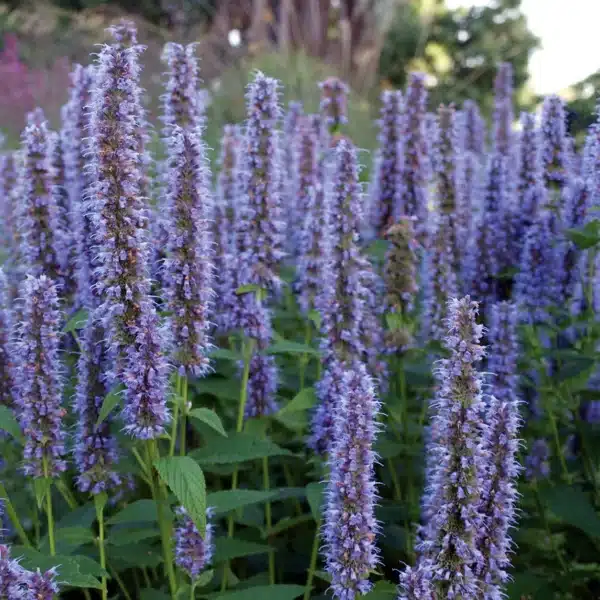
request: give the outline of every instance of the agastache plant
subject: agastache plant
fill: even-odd
[[[426,490],[427,498],[425,504],[428,519],[425,538],[418,549],[422,554],[420,566],[436,593],[433,598],[458,598],[475,600],[481,597],[481,584],[476,575],[483,565],[481,552],[476,545],[482,521],[479,511],[482,489],[481,477],[485,468],[484,456],[479,443],[481,436],[487,434],[486,427],[481,418],[483,407],[482,390],[483,378],[476,368],[485,354],[480,342],[484,327],[476,323],[478,306],[467,296],[461,299],[448,300],[447,334],[445,344],[451,356],[440,361],[436,374],[439,385],[432,407],[434,411],[433,426],[437,430],[427,451],[435,458],[433,471]],[[403,575],[401,583],[406,585]]]
[[[241,191],[244,195],[244,223],[245,231],[238,231],[244,249],[241,260],[245,268],[240,283],[245,284],[256,284],[263,288],[278,288],[280,284],[279,273],[279,264],[284,255],[283,248],[283,230],[281,198],[280,141],[277,129],[281,114],[278,96],[278,82],[258,72],[249,87],[246,95],[247,105],[247,117],[244,147],[240,154],[243,158],[242,171],[243,182]]]
[[[375,540],[379,527],[375,518],[376,488],[374,468],[376,457],[373,447],[377,433],[377,417],[380,406],[371,380],[363,364],[356,360],[339,373],[338,391],[339,398],[333,419],[333,442],[329,457],[330,470],[323,532],[326,567],[331,577],[331,587],[334,597],[346,600],[352,600],[359,595],[367,593],[372,587],[368,577],[378,564],[378,553]]]
[[[400,204],[396,209],[400,212],[394,215],[394,221],[402,214],[417,217],[416,229],[419,236],[425,231],[425,225],[427,217],[427,189],[428,171],[426,158],[427,152],[425,133],[425,121],[427,94],[425,83],[425,75],[421,73],[411,73],[405,97],[403,113],[401,119],[401,131],[403,150],[400,180],[401,198]]]
[[[211,562],[214,550],[213,543],[213,526],[209,521],[212,515],[210,507],[206,512],[207,523],[204,535],[201,534],[187,512],[183,507],[178,507],[176,511],[177,523],[174,533],[175,547],[175,564],[188,574],[193,584]]]
[[[347,123],[347,108],[349,89],[347,85],[337,77],[331,77],[319,83],[321,92],[320,111],[324,120],[324,124],[329,130],[333,134],[337,133],[341,127]]]
[[[466,100],[463,104],[462,112],[464,121],[464,151],[479,155],[483,154],[485,150],[485,142],[486,126],[484,118],[481,115],[480,110],[476,102],[472,100]]]
[[[284,208],[284,215],[287,226],[287,246],[289,253],[297,253],[297,235],[295,235],[297,219],[304,215],[296,204],[296,198],[300,192],[297,186],[298,182],[295,173],[297,169],[296,162],[297,155],[296,150],[296,142],[299,124],[303,117],[303,106],[301,102],[291,101],[288,105],[283,121],[283,155],[282,159],[283,173],[293,175],[288,177],[284,176],[280,177],[282,188],[282,204]]]
[[[209,314],[211,308],[213,268],[208,216],[212,200],[210,185],[210,173],[205,155],[205,149],[198,129],[185,130],[174,126],[169,146],[167,194],[168,224],[168,250],[163,277],[166,285],[167,307],[172,313],[170,318],[173,347],[173,362],[181,375],[205,375],[209,365],[207,354],[211,346],[208,331],[210,327]]]
[[[46,123],[37,113],[29,116],[29,122],[22,135],[22,160],[19,166],[18,181],[19,198],[18,221],[21,238],[21,253],[29,274],[36,277],[45,274],[56,282],[61,284],[61,264],[63,260],[63,249],[60,243],[60,216],[55,197],[52,193],[53,172],[49,152],[49,131]]]
[[[0,268],[0,406],[14,407],[15,403],[15,393],[16,389],[14,375],[14,370],[13,341],[11,338],[13,330],[13,322],[12,313],[9,304],[9,287],[7,279],[2,268]]]
[[[400,91],[387,90],[381,93],[381,112],[379,122],[379,160],[375,176],[378,180],[376,185],[377,197],[373,199],[375,225],[378,231],[383,231],[393,224],[401,212],[401,201],[400,178],[402,155],[402,143],[400,131],[401,117],[403,108],[402,95]]]
[[[501,63],[498,67],[494,85],[495,97],[494,103],[493,126],[493,151],[503,156],[509,156],[511,151],[513,134],[512,131],[512,124],[514,119],[513,102],[512,98],[513,94],[513,71],[511,63]]]
[[[545,182],[548,187],[561,190],[568,181],[570,174],[570,161],[564,101],[557,95],[549,95],[544,100],[542,109],[541,126],[541,150]]]
[[[63,377],[59,355],[60,330],[61,316],[59,311],[56,285],[48,276],[42,275],[36,278],[30,276],[22,283],[21,294],[23,299],[22,320],[18,329],[18,339],[15,345],[17,393],[17,402],[20,424],[26,439],[24,451],[24,473],[36,477],[58,477],[66,468],[65,432],[63,420],[66,412],[62,405]]]
[[[111,416],[107,415],[99,424],[100,411],[111,386],[111,368],[105,340],[105,332],[98,319],[91,314],[80,338],[81,353],[77,365],[78,382],[76,387],[74,408],[77,419],[74,450],[74,461],[78,472],[77,487],[82,492],[89,492],[94,495],[113,490],[121,484],[121,478],[115,469],[118,459],[117,441],[111,431]]]

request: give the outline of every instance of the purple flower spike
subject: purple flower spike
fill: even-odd
[[[19,167],[18,181],[19,197],[19,227],[21,234],[21,252],[29,274],[36,277],[45,274],[60,284],[62,249],[60,245],[60,219],[59,208],[52,193],[53,171],[50,159],[49,134],[46,122],[36,123],[41,117],[37,113],[35,118],[30,114],[29,122],[22,135],[22,155]]]
[[[17,362],[15,373],[17,384],[19,415],[21,427],[25,434],[24,467],[25,474],[37,477],[55,477],[66,470],[63,423],[65,411],[61,404],[63,386],[59,355],[60,325],[61,321],[55,284],[47,276],[43,275],[38,278],[28,277],[22,285],[23,309],[15,351]]]
[[[397,600],[439,600],[435,591],[433,583],[433,571],[431,561],[427,560],[422,560],[415,568],[407,566],[405,570],[400,573],[400,592]]]
[[[485,149],[485,121],[481,115],[480,110],[476,102],[469,100],[465,100],[462,111],[464,120],[465,133],[464,148],[466,152],[470,152],[479,155],[483,154]]]
[[[226,124],[221,143],[220,166],[217,182],[216,199],[213,209],[213,238],[215,243],[214,264],[215,313],[214,320],[219,332],[225,333],[232,328],[231,313],[237,302],[235,295],[235,261],[231,259],[235,254],[235,221],[234,217],[237,187],[236,179],[242,136],[239,126]]]
[[[165,345],[163,333],[159,326],[159,320],[153,305],[147,299],[142,305],[137,327],[134,333],[133,345],[127,349],[127,359],[124,365],[122,377],[126,387],[125,394],[126,403],[122,415],[125,422],[125,431],[137,439],[153,439],[163,434],[170,419],[167,403],[167,376],[168,366],[162,351]]]
[[[124,47],[119,44],[104,45],[99,55],[91,101],[90,131],[91,135],[91,151],[90,176],[92,181],[88,211],[93,217],[94,234],[97,245],[96,288],[101,301],[100,314],[117,357],[122,359],[126,347],[133,345],[136,325],[140,317],[141,303],[149,294],[147,232],[147,208],[143,190],[143,158],[141,150],[139,102],[139,46]],[[118,29],[114,36],[127,39],[129,34]]]
[[[545,439],[536,439],[533,443],[525,460],[525,475],[528,480],[547,479],[550,475],[551,470],[549,462],[550,456],[550,447]]]
[[[204,375],[209,367],[207,353],[211,346],[208,333],[210,327],[209,314],[213,292],[212,288],[213,268],[208,213],[212,204],[212,194],[210,190],[210,174],[205,154],[205,148],[200,138],[199,130],[184,130],[175,125],[169,145],[167,196],[168,214],[168,256],[164,264],[164,278],[166,285],[167,306],[172,313],[170,319],[173,336],[173,360],[176,368],[183,372],[199,376]]]
[[[278,407],[275,398],[278,382],[278,371],[274,356],[255,353],[252,357],[250,363],[250,375],[247,390],[247,401],[245,413],[245,418],[251,418],[270,415],[278,411]]]
[[[169,70],[166,86],[166,93],[161,96],[163,108],[163,135],[166,139],[171,135],[172,129],[177,126],[183,128],[196,128],[202,125],[203,115],[203,108],[199,101],[198,87],[199,83],[199,73],[198,62],[195,52],[196,43],[185,46],[176,43],[170,42],[165,45],[162,57],[163,62],[167,64]]]
[[[521,423],[519,412],[519,403],[516,397],[501,399],[492,396],[487,404],[486,414],[488,419],[488,426],[482,440],[482,451],[486,458],[486,467],[481,479],[483,488],[481,494],[479,510],[483,518],[483,525],[479,530],[478,547],[483,557],[483,562],[477,573],[482,581],[485,598],[492,600],[501,600],[506,597],[502,589],[509,578],[507,570],[510,566],[510,552],[513,544],[509,534],[515,522],[515,515],[518,496],[516,481],[521,470],[517,457],[520,442],[517,436]]]
[[[174,535],[175,539],[175,561],[177,565],[187,573],[194,582],[202,572],[211,562],[214,549],[213,544],[213,527],[211,523],[207,522],[206,531],[203,538],[199,531],[183,507],[179,507],[176,511],[178,518],[178,523],[175,529]],[[210,508],[206,512],[208,522],[213,513]]]
[[[521,122],[522,130],[518,139],[517,154],[517,179],[516,196],[517,204],[522,211],[525,228],[529,227],[536,218],[538,211],[543,208],[542,204],[546,199],[543,178],[543,168],[539,134],[536,128],[535,115],[523,112],[521,116]]]
[[[301,225],[297,246],[299,254],[298,259],[296,289],[299,295],[298,301],[304,315],[313,309],[322,288],[322,275],[324,264],[326,221],[325,207],[318,202],[320,185],[319,176],[319,130],[322,122],[318,115],[310,115],[299,121],[296,139],[296,182],[297,196],[295,201],[298,205],[298,215]]]
[[[110,389],[110,364],[106,346],[104,329],[92,313],[89,318],[80,340],[81,352],[77,365],[78,377],[74,406],[77,417],[77,428],[75,437],[74,460],[78,473],[77,484],[79,491],[97,494],[115,489],[121,484],[121,477],[113,470],[118,460],[117,442],[110,430],[111,420],[109,415],[97,426],[97,422],[103,402]]]
[[[8,257],[14,262],[18,255],[19,235],[17,229],[16,216],[16,212],[14,200],[14,193],[16,181],[15,158],[14,153],[2,152],[0,155],[0,217],[1,221],[0,228],[0,247],[8,253]]]
[[[91,217],[88,213],[88,197],[90,193],[90,174],[87,164],[89,156],[88,126],[89,122],[88,106],[91,98],[91,90],[94,78],[94,67],[75,65],[72,73],[69,97],[63,116],[65,176],[75,240],[74,249],[76,288],[76,306],[94,308],[98,303],[96,292],[94,271],[95,267],[94,228]]]
[[[518,379],[517,362],[519,354],[519,347],[517,334],[518,314],[516,303],[501,302],[492,305],[490,313],[490,322],[488,335],[489,345],[487,370],[490,374],[490,381],[493,394],[500,402],[514,402],[518,394]]]
[[[459,598],[473,600],[481,598],[480,584],[474,573],[482,567],[482,556],[477,546],[477,539],[482,523],[479,508],[483,473],[485,468],[484,456],[479,445],[480,435],[487,435],[481,415],[484,408],[481,394],[483,379],[476,366],[484,357],[484,348],[479,344],[484,327],[476,323],[478,306],[467,296],[459,300],[454,298],[448,301],[447,335],[445,343],[451,357],[440,361],[437,371],[439,386],[432,406],[435,412],[432,426],[436,432],[427,451],[434,459],[425,502],[426,530],[425,537],[419,548],[428,567],[437,598]]]
[[[278,273],[280,261],[283,257],[283,230],[281,198],[280,144],[277,128],[281,115],[281,110],[278,98],[278,82],[258,72],[254,80],[248,87],[247,96],[247,118],[244,149],[241,154],[243,158],[242,170],[244,202],[240,236],[244,250],[241,259],[245,269],[241,276],[240,285],[253,283],[265,288],[278,288],[280,284]]]
[[[566,118],[564,102],[559,96],[551,95],[544,99],[542,110],[541,129],[541,148],[545,183],[550,187],[562,189],[568,181],[571,172],[568,139],[566,128]]]
[[[33,572],[28,575],[28,587],[31,600],[53,600],[60,590],[56,581],[57,572],[55,568],[42,573],[39,569],[35,572]]]
[[[296,203],[296,196],[302,192],[298,187],[298,181],[296,177],[297,143],[298,126],[303,118],[303,106],[301,102],[291,101],[288,106],[283,123],[283,140],[284,146],[283,165],[284,173],[295,175],[291,177],[281,177],[283,203],[285,207],[285,217],[287,225],[288,246],[291,250],[296,251],[297,236],[295,235],[297,219],[303,216],[302,210]]]
[[[327,491],[327,501],[323,531],[325,556],[327,569],[332,578],[331,586],[334,596],[343,600],[351,600],[371,589],[369,574],[378,564],[378,552],[375,542],[379,527],[375,518],[376,488],[374,469],[376,457],[373,447],[377,433],[377,417],[380,406],[371,380],[364,366],[356,360],[352,365],[340,372],[339,393],[334,414],[334,440],[329,459],[330,476]]]
[[[21,567],[15,559],[11,558],[10,553],[10,548],[4,544],[0,544],[0,598],[8,600],[33,600],[29,592],[28,587],[30,574]]]
[[[349,90],[348,86],[337,77],[331,77],[319,83],[321,91],[320,111],[323,116],[325,124],[331,133],[335,133],[343,125],[347,124],[347,106]]]
[[[498,67],[494,88],[495,92],[495,105],[493,119],[493,139],[494,151],[504,156],[510,156],[513,135],[512,130],[512,124],[514,119],[513,104],[512,98],[513,94],[513,71],[511,63],[501,63]]]
[[[13,362],[12,342],[13,322],[11,311],[8,302],[8,282],[2,268],[0,268],[0,406],[14,407],[15,403],[15,389],[14,370],[15,366]]]
[[[381,96],[382,105],[379,126],[379,158],[378,169],[375,175],[378,180],[375,187],[378,195],[373,200],[375,208],[375,225],[378,230],[385,230],[394,223],[401,212],[401,201],[400,175],[402,168],[401,117],[403,108],[402,95],[400,91],[385,90]]]
[[[427,92],[425,85],[425,75],[421,73],[411,73],[405,97],[404,110],[401,120],[401,132],[403,148],[403,154],[401,176],[401,202],[397,208],[399,213],[394,215],[395,221],[403,214],[417,217],[416,229],[419,235],[424,232],[427,215],[427,149],[425,127]]]

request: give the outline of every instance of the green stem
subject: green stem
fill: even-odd
[[[284,476],[286,480],[286,485],[291,488],[295,486],[294,479],[288,465],[284,462],[282,466],[283,470]],[[297,515],[299,516],[303,514],[302,505],[297,497],[293,499]]]
[[[270,485],[269,470],[268,457],[263,457],[262,461],[263,471],[263,488],[266,493],[270,490]],[[275,556],[272,548],[269,552],[269,585],[275,585]],[[267,531],[271,531],[272,527],[272,521],[271,504],[268,500],[265,504],[265,516]]]
[[[149,588],[153,587],[151,582],[147,571],[146,568],[142,568],[142,572],[146,586]]]
[[[77,501],[65,483],[63,479],[58,479],[56,482],[56,486],[65,501],[71,510],[75,509],[78,505]]]
[[[133,600],[127,589],[123,581],[116,570],[109,566],[108,568],[111,575],[114,578],[126,599],[127,600]]]
[[[175,451],[175,447],[177,435],[177,427],[178,423],[180,402],[181,386],[181,377],[177,374],[176,381],[176,393],[175,404],[172,417],[172,427],[170,440],[169,453],[170,457],[174,456]]]
[[[394,498],[398,503],[401,499],[401,490],[395,467],[393,461],[390,457],[388,460],[387,458],[388,467],[394,490]]]
[[[190,587],[190,600],[194,600],[195,598],[195,585],[192,581]]]
[[[187,375],[182,378],[182,406],[180,422],[180,455],[185,457],[186,451],[186,418],[187,414],[188,392],[188,380]]]
[[[105,538],[104,515],[104,509],[107,499],[106,494],[99,494],[94,497],[99,534],[98,539],[100,559],[100,566],[106,571],[106,559]],[[102,591],[101,589],[102,596],[102,600],[107,600],[108,596],[107,579],[104,575],[101,579]]]
[[[21,524],[18,516],[10,499],[3,483],[0,481],[0,498],[4,498],[4,508],[8,515],[10,520],[22,543],[27,547],[31,547],[32,545],[24,529]]]
[[[534,480],[533,484],[535,501],[546,531],[551,548],[555,555],[562,569],[563,573],[567,573],[567,567],[559,551],[554,542],[547,518],[546,512],[540,497],[538,486],[536,481]]]
[[[312,584],[315,574],[318,555],[319,544],[320,534],[320,528],[321,524],[319,520],[316,524],[316,528],[314,537],[313,544],[307,578],[303,600],[309,600],[312,588]]]
[[[50,552],[51,557],[56,555],[53,509],[52,504],[51,482],[46,493],[46,509],[48,529],[48,536]],[[49,475],[48,465],[46,456],[43,459],[43,467],[44,477],[48,479]]]

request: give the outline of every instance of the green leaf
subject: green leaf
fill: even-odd
[[[309,387],[301,390],[290,402],[280,409],[279,414],[283,414],[310,409],[315,405],[317,399],[315,391],[313,387]]]
[[[254,460],[265,457],[278,456],[290,456],[294,454],[288,450],[284,449],[267,439],[263,439],[243,433],[235,433],[226,438],[220,438],[213,440],[209,446],[194,451],[189,455],[201,465],[208,464],[223,464],[240,463],[245,461]]]
[[[111,528],[110,533],[107,539],[107,543],[116,546],[120,546],[134,544],[142,540],[150,539],[158,537],[160,535],[160,531],[156,528],[149,528],[131,529],[128,525],[127,527]]]
[[[194,588],[200,588],[204,587],[209,584],[212,580],[214,576],[214,570],[209,570],[203,572],[196,580],[194,583]]]
[[[77,311],[68,321],[65,325],[63,329],[63,333],[69,333],[83,328],[88,320],[88,311],[84,308]]]
[[[243,358],[240,354],[230,349],[224,348],[217,348],[209,353],[210,358],[227,360],[238,361],[242,360]]]
[[[114,516],[107,521],[108,524],[129,523],[133,523],[156,522],[158,519],[158,515],[156,503],[152,500],[147,499],[143,499],[131,503]]]
[[[310,512],[292,517],[284,517],[280,520],[269,530],[264,532],[261,537],[264,539],[268,539],[269,537],[277,535],[292,528],[303,524],[313,520],[313,516]]]
[[[85,527],[77,526],[72,527],[57,528],[56,532],[57,550],[61,553],[69,554],[73,549],[83,545],[94,543],[95,537],[91,530]],[[49,553],[49,542],[47,536],[42,541],[40,548]]]
[[[57,522],[56,527],[58,529],[66,529],[76,527],[80,527],[89,529],[94,521],[96,516],[95,509],[93,502],[89,502],[84,505],[76,507],[68,512]]]
[[[587,223],[584,227],[580,228],[568,229],[564,232],[567,238],[569,239],[581,250],[590,248],[596,245],[600,242],[600,223],[597,218]]]
[[[24,440],[22,432],[15,415],[12,409],[7,406],[0,405],[0,429],[10,434],[14,438],[23,444]]]
[[[105,397],[102,404],[96,424],[97,427],[103,422],[114,408],[119,404],[124,386],[120,384],[118,384],[110,390],[108,394]]]
[[[168,594],[159,590],[152,588],[145,588],[140,590],[140,600],[171,600],[171,596]]]
[[[313,322],[318,332],[319,330],[320,332],[322,320],[321,315],[317,310],[313,309],[314,310],[310,310],[308,314],[308,318]]]
[[[319,350],[314,348],[311,346],[304,344],[287,340],[284,340],[271,345],[267,349],[267,353],[272,354],[308,354],[316,356],[320,355]]]
[[[38,508],[41,509],[47,494],[51,492],[52,479],[45,477],[40,478],[36,478],[33,480],[34,492]]]
[[[256,490],[239,489],[235,490],[227,490],[219,491],[208,494],[207,499],[207,505],[214,509],[216,514],[223,514],[251,505],[265,502],[276,497],[277,493],[273,491],[264,491]]]
[[[202,535],[206,532],[206,489],[204,475],[198,464],[190,456],[180,456],[178,457],[168,457],[157,460],[154,465],[162,480],[168,485],[188,514]]]
[[[39,568],[42,572],[46,571],[55,566],[58,572],[57,581],[64,585],[75,587],[101,589],[101,585],[97,578],[102,576],[109,577],[108,573],[95,561],[86,556],[67,556],[61,555],[51,556],[42,554],[33,549],[15,545],[12,549],[12,556],[20,559],[20,565],[28,570],[35,570]]]
[[[189,416],[203,422],[221,435],[227,438],[227,434],[224,429],[220,417],[214,411],[206,408],[197,408],[189,411]]]
[[[125,570],[131,567],[148,568],[154,568],[160,565],[163,561],[163,557],[162,550],[159,545],[153,545],[146,542],[139,542],[132,544],[115,546],[111,546],[109,550],[108,555],[111,564],[120,571]]]
[[[231,379],[219,377],[203,378],[198,383],[196,387],[199,394],[209,394],[221,399],[232,400],[239,400],[240,392],[240,385],[239,381]]]
[[[391,600],[396,598],[398,594],[397,586],[391,582],[385,581],[380,581],[375,584],[372,590],[363,597],[366,600]]]
[[[214,562],[216,563],[228,561],[236,558],[266,553],[271,550],[270,546],[244,540],[232,538],[218,537],[215,541],[215,547]]]
[[[235,293],[238,295],[246,294],[248,293],[261,291],[262,288],[259,285],[255,284],[248,284],[240,286],[236,289]]]
[[[567,380],[574,379],[583,373],[587,372],[591,373],[595,366],[596,362],[593,358],[585,356],[572,356],[562,365],[556,377],[558,381],[562,382]]]
[[[258,586],[252,587],[242,590],[224,593],[217,595],[215,600],[256,600],[256,598],[260,598],[264,600],[293,600],[304,593],[304,586],[281,584],[280,585]]]
[[[588,496],[580,488],[573,486],[567,486],[563,485],[543,490],[542,496],[546,501],[551,511],[562,521],[579,529],[588,535],[596,537],[600,537],[600,518],[594,508]]]
[[[317,482],[311,482],[306,487],[306,496],[312,512],[315,521],[320,521],[322,509],[324,492],[325,490],[325,484]]]

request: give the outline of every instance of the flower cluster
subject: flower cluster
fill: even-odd
[[[562,188],[568,181],[570,173],[569,163],[570,161],[568,139],[566,129],[566,117],[564,103],[560,96],[550,95],[544,99],[542,110],[541,129],[541,150],[545,181],[548,186]]]
[[[321,91],[320,111],[323,116],[325,124],[330,132],[334,133],[343,125],[347,124],[347,100],[349,89],[347,85],[337,77],[331,77],[319,83]]]
[[[12,351],[13,341],[11,337],[13,330],[13,320],[8,298],[9,287],[7,279],[1,267],[0,270],[0,406],[13,406],[15,403],[15,388],[13,354]]]
[[[178,507],[176,512],[178,519],[178,523],[174,533],[175,541],[175,561],[178,566],[187,573],[193,583],[211,562],[214,549],[212,537],[213,535],[213,525],[208,521],[204,535],[200,533],[196,526],[183,507]],[[206,510],[207,522],[212,514],[211,508]]]

